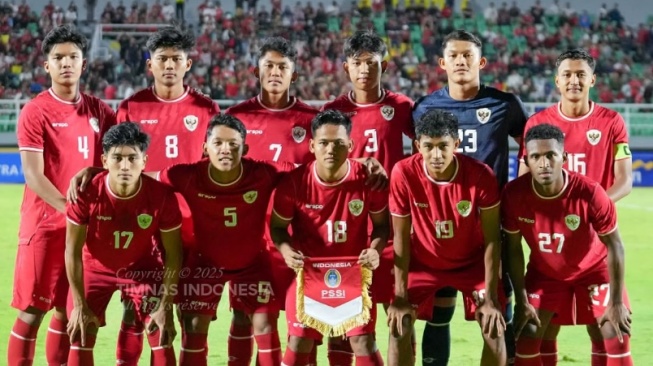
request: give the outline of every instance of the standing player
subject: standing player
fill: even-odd
[[[418,100],[415,105],[413,119],[418,120],[422,114],[431,109],[441,109],[452,113],[458,118],[461,143],[456,152],[470,156],[487,164],[492,168],[501,189],[508,180],[509,138],[514,138],[519,144],[527,119],[527,115],[521,102],[515,95],[480,84],[480,70],[486,66],[487,60],[481,55],[482,43],[474,34],[461,30],[456,30],[446,36],[443,42],[443,56],[440,60],[440,67],[447,72],[448,86]],[[424,362],[435,366],[446,365],[449,359],[450,347],[450,322],[454,313],[456,292],[451,289],[442,289],[437,294],[431,320],[426,324],[422,344],[422,353]],[[512,306],[508,303],[505,316],[508,326],[506,334],[507,351],[509,360],[514,357],[514,335],[511,322]],[[510,283],[505,271],[503,281],[506,294],[510,299]]]
[[[623,118],[617,112],[601,106],[589,100],[590,89],[595,83],[595,60],[582,48],[563,52],[556,61],[557,68],[556,83],[561,95],[560,102],[532,116],[527,122],[526,131],[535,126],[545,123],[550,123],[562,130],[566,138],[565,148],[567,155],[567,170],[582,174],[599,183],[606,191],[611,200],[615,203],[630,193],[632,186],[632,158],[628,145],[628,136]],[[557,344],[556,339],[560,329],[559,320],[554,318],[543,337],[541,353],[544,364],[548,366],[557,364]],[[588,327],[592,341],[592,365],[604,365],[606,361],[606,350],[600,333],[591,331],[595,328]],[[520,167],[521,174],[529,171],[523,160]],[[523,146],[521,154],[525,161],[526,152]]]
[[[371,31],[359,31],[345,41],[344,50],[346,60],[343,64],[343,69],[349,76],[353,90],[324,105],[321,110],[333,109],[341,111],[352,119],[351,139],[355,142],[351,156],[356,157],[373,157],[380,161],[387,172],[391,172],[395,164],[404,157],[403,144],[403,134],[414,139],[414,130],[412,116],[413,103],[408,97],[383,89],[381,85],[381,78],[387,67],[387,63],[384,59],[387,53],[387,48],[382,38]],[[380,267],[375,271],[375,278],[372,287],[376,303],[390,303],[393,294],[392,287],[394,280],[392,270],[394,263],[392,246],[388,246],[382,254]],[[348,343],[339,338],[330,338],[328,357],[331,365],[351,365],[353,355]]]
[[[175,163],[188,163],[198,161],[202,155],[201,147],[205,139],[205,134],[210,118],[219,113],[219,107],[211,100],[183,83],[186,72],[190,70],[192,63],[189,54],[195,44],[194,36],[175,27],[163,27],[151,36],[145,44],[151,56],[146,62],[148,70],[154,75],[154,85],[131,96],[120,104],[117,115],[118,122],[133,121],[140,123],[144,131],[151,136],[151,144],[148,155],[147,171],[159,171]],[[142,352],[143,325],[135,321],[131,305],[125,303],[126,309],[119,335],[116,356],[120,363],[127,365],[136,365]],[[185,245],[193,241],[192,225],[188,208],[182,197],[178,196],[184,220],[182,234]]]
[[[395,297],[388,311],[388,321],[391,333],[388,360],[389,365],[405,365],[414,363],[410,345],[412,322],[406,323],[405,316],[413,317],[411,307],[428,304],[423,315],[428,320],[432,312],[430,299],[435,291],[448,286],[461,291],[465,296],[466,320],[478,320],[485,341],[481,364],[506,365],[506,351],[503,336],[505,327],[499,299],[499,271],[501,255],[499,193],[497,183],[489,167],[479,161],[455,152],[460,145],[458,121],[453,114],[439,110],[431,110],[422,115],[416,122],[416,146],[420,153],[396,164],[391,176],[390,209],[393,218],[395,261]]]
[[[293,268],[303,267],[303,257],[332,257],[359,256],[359,264],[374,268],[378,267],[380,253],[386,244],[389,230],[386,192],[371,190],[365,183],[365,166],[347,157],[353,149],[353,142],[350,138],[352,123],[350,119],[340,112],[328,110],[319,114],[313,119],[311,128],[313,137],[310,141],[310,149],[316,158],[315,162],[301,166],[292,172],[280,182],[275,194],[273,214],[271,220],[271,234],[288,267]],[[296,318],[296,295],[293,284],[286,294],[286,310],[289,338],[283,361],[284,366],[307,365],[315,342],[321,340],[321,335],[314,329],[302,326]],[[376,311],[373,307],[370,323],[346,332],[356,356],[356,365],[382,365],[383,361],[374,341]],[[372,225],[371,241],[368,247],[368,222],[371,218]],[[354,201],[363,207],[359,210],[352,209]],[[287,229],[291,223],[293,228],[292,238]]]
[[[49,364],[65,364],[68,358],[69,340],[66,330],[67,319],[65,310],[68,287],[65,272],[64,255],[66,226],[64,213],[66,200],[63,195],[71,177],[85,166],[101,164],[101,135],[115,123],[115,114],[106,104],[79,91],[79,78],[86,65],[85,53],[88,45],[86,38],[70,26],[60,26],[50,31],[43,40],[42,50],[46,58],[44,68],[52,80],[52,87],[36,97],[23,108],[19,116],[17,131],[18,142],[26,183],[21,210],[18,253],[16,261],[12,304],[19,312],[12,329],[8,345],[7,365],[32,365],[37,333],[45,313],[52,309],[56,310],[49,324],[46,342],[46,357]]]
[[[182,257],[180,229],[181,217],[178,204],[172,189],[142,174],[147,157],[145,153],[149,143],[149,136],[142,132],[136,123],[129,122],[112,127],[104,136],[102,142],[104,152],[102,159],[106,171],[95,177],[83,193],[79,194],[75,202],[67,207],[66,268],[71,291],[68,306],[70,314],[68,333],[73,342],[68,360],[69,366],[94,365],[93,353],[98,327],[105,325],[105,311],[114,291],[120,290],[122,299],[130,299],[138,320],[147,323],[148,339],[153,351],[152,365],[171,365],[176,363],[172,342],[176,334],[175,330],[172,304]],[[157,242],[162,243],[165,260],[161,277],[147,276],[145,280],[134,278],[134,274],[155,273],[160,270],[159,265],[151,266],[152,251]]]
[[[549,124],[541,124],[528,130],[525,137],[526,154],[525,161],[531,171],[507,185],[503,194],[503,227],[506,234],[511,277],[514,281],[516,298],[515,317],[517,332],[523,327],[517,343],[517,365],[542,365],[541,342],[547,328],[553,319],[558,319],[563,324],[587,324],[590,334],[598,334],[607,354],[604,365],[632,365],[629,343],[630,325],[631,321],[624,288],[624,250],[618,230],[615,205],[599,184],[582,175],[562,169],[568,154],[564,150],[565,137],[562,130]],[[522,249],[522,235],[531,250],[528,268],[524,277],[524,257]],[[592,365],[596,362],[593,355]]]

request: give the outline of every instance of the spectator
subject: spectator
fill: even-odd
[[[65,13],[64,18],[65,23],[77,25],[77,21],[78,17],[77,7],[74,2],[71,1]]]
[[[177,21],[181,22],[183,25],[184,21],[184,18],[185,0],[176,0],[176,13],[175,11]]]
[[[542,20],[544,15],[544,10],[541,4],[540,0],[536,0],[535,4],[532,6],[530,10],[530,14],[533,18],[534,23],[537,24],[542,24]]]
[[[165,0],[163,5],[162,12],[163,20],[167,23],[171,22],[173,18],[174,16],[175,18],[175,9],[173,5],[171,4],[169,0]]]
[[[583,10],[578,20],[578,24],[581,28],[586,30],[590,30],[592,25],[592,21],[590,16],[587,10]]]
[[[499,25],[508,25],[511,23],[511,19],[510,12],[507,6],[507,3],[503,2],[500,9],[498,10],[497,23]]]
[[[615,23],[619,27],[621,27],[623,19],[623,17],[618,8],[618,3],[615,3],[613,9],[610,10],[607,14],[607,19]]]
[[[484,10],[484,17],[486,21],[489,25],[492,25],[497,23],[498,16],[498,12],[495,6],[494,2],[490,2],[488,7]]]
[[[521,10],[518,6],[516,1],[513,1],[511,6],[509,10],[509,15],[513,22],[514,21],[521,16]]]
[[[554,1],[549,7],[546,12],[547,15],[555,16],[559,16],[561,14],[561,10],[562,10],[559,5],[559,1],[558,0],[554,0]]]

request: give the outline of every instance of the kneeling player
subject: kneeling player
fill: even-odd
[[[76,203],[67,205],[66,269],[71,291],[68,302],[69,321],[68,330],[72,343],[67,365],[93,365],[93,351],[98,327],[105,324],[105,311],[113,293],[120,289],[122,298],[134,302],[138,321],[146,323],[149,341],[153,351],[153,365],[175,365],[175,357],[172,345],[175,334],[172,305],[181,260],[180,213],[176,197],[170,188],[142,174],[146,159],[145,151],[150,139],[136,124],[127,122],[113,127],[103,137],[103,165],[108,171],[97,175],[77,197]],[[153,249],[160,239],[166,254],[163,270],[152,255]]]
[[[503,227],[508,239],[510,274],[515,286],[515,323],[518,335],[523,327],[517,343],[516,365],[541,365],[540,346],[545,331],[554,317],[564,324],[587,324],[593,339],[603,337],[607,354],[607,365],[632,365],[629,342],[631,320],[624,288],[624,250],[618,230],[615,205],[599,184],[579,174],[563,170],[567,158],[564,149],[564,135],[560,128],[543,123],[528,130],[525,137],[526,154],[524,159],[531,171],[507,185],[503,193]],[[531,250],[527,272],[524,276],[524,256],[521,243],[523,236]]]
[[[422,115],[416,123],[416,146],[420,153],[398,163],[391,174],[390,211],[393,216],[395,259],[395,298],[388,311],[388,321],[391,331],[388,361],[391,365],[405,365],[414,363],[410,340],[413,316],[412,307],[420,306],[428,311],[419,318],[430,319],[434,292],[445,287],[452,287],[477,300],[466,302],[466,319],[480,322],[485,343],[481,364],[506,364],[506,354],[503,333],[505,329],[498,292],[500,249],[500,234],[499,195],[496,179],[489,167],[467,156],[453,153],[459,147],[458,122],[454,115],[440,110],[431,110]],[[411,239],[411,226],[415,229]]]
[[[347,158],[354,144],[350,138],[351,120],[340,112],[328,110],[317,115],[312,122],[313,138],[310,142],[310,149],[315,155],[316,161],[298,168],[282,179],[275,193],[273,215],[271,221],[271,236],[290,268],[303,268],[305,258],[357,256],[359,264],[375,269],[379,264],[379,254],[386,244],[389,230],[387,207],[387,192],[373,191],[366,183],[366,169],[364,165]],[[297,318],[296,290],[293,284],[286,294],[286,311],[290,337],[283,361],[284,366],[306,365],[314,342],[321,340],[322,336],[317,330],[302,325]],[[374,341],[375,317],[375,305],[371,311],[371,320],[365,325],[354,328],[346,333],[356,357],[356,365],[382,365],[383,361]],[[372,220],[373,229],[369,246],[367,231],[368,217]],[[292,239],[288,231],[290,223],[293,229]]]

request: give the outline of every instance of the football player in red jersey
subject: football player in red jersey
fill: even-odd
[[[380,161],[387,172],[391,172],[395,164],[404,157],[403,136],[414,139],[414,129],[412,117],[413,102],[408,97],[382,88],[381,80],[387,66],[385,58],[387,54],[387,47],[380,36],[371,31],[359,31],[345,41],[344,50],[346,60],[343,64],[343,69],[349,76],[352,86],[351,91],[322,106],[321,110],[336,109],[350,117],[352,121],[351,139],[355,142],[351,157],[373,157]],[[394,278],[392,271],[394,265],[392,245],[388,245],[382,254],[380,267],[376,270],[372,287],[375,297],[374,302],[387,304],[392,300]],[[348,342],[340,337],[330,338],[328,357],[331,365],[348,365],[352,363],[353,353]]]
[[[628,133],[622,116],[617,112],[597,104],[589,99],[590,88],[594,85],[596,77],[594,70],[597,62],[582,48],[563,52],[557,59],[557,67],[556,84],[561,94],[560,102],[534,115],[528,120],[525,131],[535,126],[546,123],[555,125],[565,133],[565,149],[567,153],[566,170],[577,172],[599,182],[614,203],[629,194],[632,189],[632,158],[628,145]],[[567,325],[554,318],[544,334],[541,347],[542,360],[545,366],[555,365],[557,361],[557,336],[560,330],[560,325]],[[604,365],[606,361],[606,351],[600,333],[589,333],[592,339],[592,365]],[[523,162],[526,155],[525,148],[522,145],[520,174],[528,173],[528,168]],[[592,327],[587,330],[592,332]]]
[[[299,167],[287,175],[279,184],[275,192],[273,214],[271,220],[271,236],[289,268],[302,268],[304,257],[330,257],[359,256],[359,264],[368,266],[374,269],[378,267],[380,254],[387,242],[389,228],[386,191],[372,191],[365,183],[366,169],[363,164],[348,158],[354,144],[350,138],[352,121],[339,111],[327,110],[317,115],[312,122],[312,136],[310,147],[316,158],[314,162]],[[301,325],[296,316],[296,296],[293,284],[286,294],[286,313],[290,336],[282,364],[291,366],[308,364],[311,351],[315,342],[321,340],[321,335],[314,329]],[[356,365],[382,365],[383,361],[374,341],[376,314],[374,305],[369,323],[350,330],[347,334],[356,358]],[[356,200],[362,203],[362,212],[351,212],[351,202]],[[372,222],[371,238],[368,238],[368,220]],[[291,223],[293,228],[292,237],[288,230]]]
[[[71,290],[68,302],[69,319],[68,334],[73,341],[67,365],[94,365],[93,353],[98,327],[105,325],[105,311],[114,292],[120,290],[122,299],[129,299],[138,320],[147,324],[148,339],[153,351],[152,365],[170,365],[176,363],[172,342],[176,334],[172,306],[182,257],[180,229],[181,215],[177,201],[172,189],[143,174],[149,138],[136,123],[128,122],[112,127],[103,137],[103,165],[108,170],[95,177],[74,203],[67,206],[66,269]],[[156,262],[152,265],[153,248],[160,242],[165,250],[165,262],[162,269]],[[147,272],[152,276],[143,276]]]
[[[416,146],[420,153],[399,162],[391,174],[390,211],[393,217],[395,262],[395,297],[388,311],[388,321],[391,333],[388,360],[389,365],[406,365],[414,363],[410,342],[415,307],[421,306],[418,317],[429,321],[432,314],[431,299],[436,290],[449,286],[466,294],[465,309],[466,320],[478,320],[485,341],[481,364],[505,365],[507,361],[504,337],[505,322],[502,316],[503,289],[499,289],[499,271],[501,254],[499,194],[497,181],[488,166],[466,155],[454,153],[460,144],[457,118],[451,113],[436,109],[425,112],[416,123]]]
[[[46,356],[48,364],[65,364],[68,358],[69,338],[66,332],[67,319],[65,310],[68,287],[65,272],[64,256],[66,223],[64,214],[66,199],[63,195],[71,177],[83,167],[91,165],[101,166],[101,135],[115,123],[115,115],[111,108],[100,100],[79,91],[79,78],[86,65],[85,57],[88,44],[86,38],[69,25],[55,28],[47,34],[42,43],[42,50],[46,58],[44,68],[52,80],[52,87],[41,93],[25,105],[18,116],[17,137],[26,183],[21,210],[18,251],[15,268],[13,297],[11,305],[19,311],[11,332],[8,344],[7,364],[11,366],[32,364],[38,330],[46,312],[54,308],[54,314],[49,324],[46,342]]]
[[[542,365],[541,342],[547,328],[553,319],[557,319],[563,324],[587,324],[593,343],[598,334],[608,356],[598,360],[592,354],[592,365],[602,364],[612,366],[633,364],[630,354],[629,338],[631,323],[624,283],[624,248],[618,231],[615,205],[598,183],[580,174],[564,170],[562,166],[566,163],[565,136],[561,129],[549,124],[541,124],[528,130],[525,136],[526,154],[524,158],[531,172],[509,183],[503,191],[503,229],[507,233],[510,274],[515,286],[515,324],[518,335],[516,365]],[[522,249],[522,236],[531,250],[527,270],[524,276],[524,257]]]

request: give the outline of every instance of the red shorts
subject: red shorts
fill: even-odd
[[[316,330],[305,326],[297,319],[296,311],[296,281],[293,281],[289,289],[285,299],[286,315],[289,336],[293,336],[312,339],[318,342],[322,342],[323,335]],[[370,310],[370,320],[366,325],[354,328],[346,333],[347,337],[357,336],[375,333],[376,316],[377,316],[376,304],[374,304]]]
[[[394,274],[394,249],[391,241],[389,241],[387,247],[382,251],[380,259],[380,264],[378,268],[374,270],[372,284],[370,288],[373,297],[372,300],[376,303],[390,303],[394,296],[394,285],[395,281]]]
[[[231,307],[249,314],[258,313],[275,313],[279,311],[279,307],[275,290],[271,285],[272,273],[270,262],[267,251],[263,250],[257,257],[251,265],[246,268],[237,270],[226,270],[215,266],[199,254],[195,253],[190,254],[185,266],[180,273],[180,281],[177,301],[182,312],[196,314],[208,315],[215,317],[218,305],[223,293],[228,288],[224,285],[230,280],[229,293],[232,298]]]
[[[275,248],[269,248],[268,252],[272,269],[272,283],[274,291],[278,298],[280,299],[279,304],[282,310],[285,310],[285,299],[290,288],[296,276],[296,274],[294,270],[288,267],[280,252]]]
[[[156,307],[160,300],[160,295],[163,291],[162,282],[151,278],[151,280],[140,281],[136,281],[132,279],[120,278],[121,273],[90,267],[84,267],[84,288],[86,301],[90,309],[98,318],[102,326],[106,325],[105,318],[105,311],[114,292],[120,291],[123,303],[130,303],[136,315],[137,322],[145,323],[147,317]],[[160,273],[160,269],[156,268],[150,269],[141,269],[129,272],[136,278],[136,273]],[[73,302],[72,293],[69,293],[67,303],[67,312],[69,316],[73,308]],[[126,277],[133,277],[128,274]],[[146,278],[143,274],[142,278]]]
[[[595,271],[587,276],[573,281],[560,281],[532,271],[526,273],[525,284],[530,304],[539,309],[555,313],[551,323],[561,325],[596,324],[596,320],[604,314],[610,298],[609,279],[607,269]],[[627,293],[624,289],[623,298],[625,306],[630,309]]]
[[[31,238],[23,244],[19,244],[15,265],[13,295],[11,306],[19,310],[25,310],[30,306],[46,312],[55,307],[65,307],[69,288],[65,268],[65,243],[66,227],[61,227],[37,230]]]
[[[408,294],[410,303],[417,309],[417,318],[423,320],[431,320],[432,316],[434,295],[440,289],[446,287],[451,287],[462,292],[464,297],[465,319],[469,321],[475,320],[475,313],[478,306],[475,300],[476,297],[485,298],[485,274],[483,261],[482,262],[466,268],[448,271],[439,271],[428,268],[413,265],[409,271],[408,280]],[[505,295],[499,280],[498,291],[499,308],[502,312],[505,305]]]

